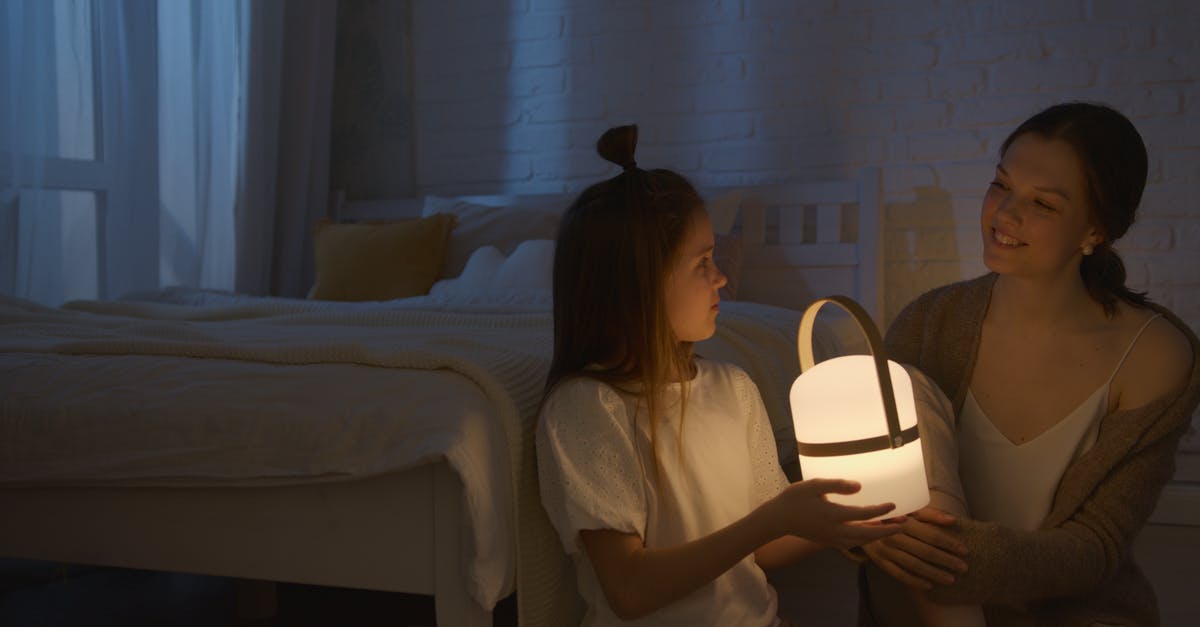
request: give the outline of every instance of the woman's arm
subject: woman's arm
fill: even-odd
[[[1118,432],[1133,421],[1114,420],[1111,428],[1118,431],[1107,436],[1132,447],[1068,518],[1048,529],[1021,531],[993,523],[961,518],[957,524],[920,534],[906,533],[875,543],[866,549],[876,563],[896,579],[918,588],[929,587],[928,597],[940,603],[1024,603],[1035,599],[1083,594],[1114,574],[1127,557],[1130,543],[1150,515],[1161,490],[1173,473],[1174,451],[1189,422],[1190,410],[1197,403],[1194,390],[1190,398],[1177,401],[1173,409],[1184,414],[1172,420],[1160,420],[1148,433]],[[967,571],[955,573],[948,560],[954,553],[946,548],[956,543],[966,547]],[[1166,400],[1139,411],[1162,410]],[[955,577],[952,584],[942,580],[947,574]]]
[[[946,535],[968,547],[970,570],[956,577],[953,586],[936,585],[930,596],[941,602],[960,603],[1008,602],[1020,603],[1039,598],[1077,594],[1088,590],[1120,568],[1128,554],[1129,545],[1150,514],[1163,487],[1173,473],[1174,452],[1196,406],[1200,379],[1192,359],[1197,343],[1190,333],[1175,334],[1176,350],[1151,350],[1155,357],[1134,370],[1144,376],[1149,369],[1162,368],[1162,372],[1140,378],[1172,389],[1127,390],[1119,397],[1123,406],[1146,405],[1105,419],[1097,446],[1111,447],[1115,451],[1099,460],[1095,452],[1068,470],[1059,500],[1072,503],[1050,529],[1022,532],[993,524],[963,518],[957,527],[944,529]],[[973,318],[973,304],[951,300],[926,307],[909,306],[888,334],[888,349],[895,348],[901,360],[960,372],[969,358],[932,349],[926,339],[938,339],[958,347],[963,329],[951,327],[942,313],[956,310],[961,318]],[[946,561],[947,552],[931,544],[915,543],[908,554],[921,557],[925,565],[906,569],[912,583],[919,580],[931,581],[953,572]],[[923,329],[944,328],[936,337],[923,339]],[[1181,380],[1188,381],[1182,395],[1177,391]],[[1134,366],[1136,354],[1131,354],[1127,366]],[[1151,340],[1152,326],[1142,341]],[[920,361],[929,356],[929,365]]]
[[[863,551],[872,562],[894,579],[914,591],[921,592],[930,590],[936,585],[951,585],[956,576],[968,570],[968,552],[965,544],[946,528],[956,524],[958,519],[939,507],[930,506],[905,517],[901,524],[901,531],[892,536],[863,545]]]
[[[1149,440],[1134,447],[1067,519],[1051,528],[1032,531],[1015,530],[995,523],[963,520],[953,534],[969,547],[971,568],[950,586],[931,590],[932,598],[948,602],[991,602],[1020,603],[1042,598],[1080,595],[1112,576],[1128,558],[1131,543],[1152,512],[1163,487],[1173,474],[1175,449],[1187,426],[1186,420],[1168,432],[1152,435]]]
[[[951,403],[937,386],[919,370],[911,366],[906,368],[913,386],[914,398],[930,496],[928,506],[904,518],[901,532],[865,545],[864,550],[874,563],[905,586],[922,623],[931,627],[983,627],[985,623],[982,608],[977,604],[944,605],[935,603],[924,594],[935,584],[951,584],[956,576],[967,570],[967,550],[964,544],[945,531],[968,513],[958,473],[958,455],[954,413]]]
[[[953,583],[954,577],[967,571],[966,547],[959,542],[946,542],[948,534],[941,534],[941,527],[952,525],[957,522],[957,517],[968,513],[959,500],[946,497],[939,492],[931,492],[931,506],[910,517],[910,521],[926,526],[928,531],[936,532],[929,541],[932,546],[938,546],[943,550],[944,564],[954,575],[941,574],[945,579],[939,582],[943,584]],[[925,594],[932,586],[924,588],[908,588],[921,622],[928,627],[986,627],[986,622],[981,605],[973,603],[955,604],[938,604]],[[910,531],[904,534],[896,534],[894,537],[920,532]]]
[[[1100,438],[1089,453],[1067,468],[1056,498],[1056,507],[1066,507],[1058,520],[1052,510],[1048,528],[1023,532],[991,523],[966,520],[955,531],[971,552],[971,569],[949,587],[932,591],[936,599],[955,601],[994,601],[1020,603],[1035,599],[1083,594],[1114,574],[1127,561],[1131,543],[1152,513],[1162,489],[1174,473],[1175,454],[1180,440],[1189,427],[1192,413],[1200,401],[1200,371],[1194,362],[1195,336],[1183,333],[1174,325],[1165,324],[1149,329],[1127,361],[1133,375],[1122,388],[1117,413],[1103,417]]]
[[[958,470],[958,449],[953,407],[941,389],[921,371],[912,366],[904,366],[911,382],[930,498],[928,506],[903,519],[901,532],[863,546],[863,550],[872,561],[893,578],[913,589],[926,590],[936,583],[945,585],[952,582],[955,575],[966,570],[966,546],[945,529],[968,513]]]
[[[816,479],[796,483],[734,523],[702,538],[669,548],[646,548],[637,535],[608,530],[586,530],[579,532],[582,543],[604,593],[615,614],[625,621],[644,616],[681,598],[713,580],[749,554],[785,535],[803,535],[812,541],[833,546],[853,546],[894,533],[899,526],[892,524],[858,524],[854,522],[880,516],[894,508],[891,504],[859,507],[836,504],[824,498],[827,493],[852,494],[859,489],[856,483],[839,480]]]

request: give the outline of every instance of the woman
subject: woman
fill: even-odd
[[[913,609],[894,582],[918,591],[917,602],[982,605],[990,625],[1157,625],[1157,606],[1151,585],[1134,563],[1131,546],[1173,472],[1175,450],[1200,399],[1200,372],[1194,358],[1200,345],[1192,331],[1175,315],[1125,286],[1125,269],[1112,244],[1132,225],[1146,180],[1147,156],[1140,135],[1126,117],[1105,105],[1068,103],[1050,107],[1021,124],[1002,144],[1001,159],[983,203],[981,224],[987,275],[927,292],[902,311],[887,333],[889,356],[922,369],[941,386],[954,405],[958,454],[935,454],[929,471],[937,476],[958,470],[971,516],[953,523],[931,511],[908,517],[900,534],[868,544],[862,622],[894,625],[911,623]]]

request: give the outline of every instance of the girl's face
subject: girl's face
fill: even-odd
[[[983,202],[982,215],[983,256],[986,266],[997,273],[1024,276],[1062,275],[1068,272],[1077,272],[1084,246],[1097,246],[1103,239],[1098,229],[1091,224],[1090,207],[1084,171],[1072,148],[1062,140],[1048,140],[1028,132],[1016,138],[1010,145],[996,171]]]
[[[716,266],[713,260],[714,238],[710,219],[705,211],[701,210],[696,213],[684,237],[678,257],[668,276],[666,284],[666,311],[673,330],[678,340],[685,342],[697,342],[711,337],[715,331],[719,299],[718,290],[727,283],[727,278]]]

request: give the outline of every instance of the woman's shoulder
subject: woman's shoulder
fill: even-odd
[[[928,290],[913,300],[905,309],[931,310],[957,306],[967,302],[973,302],[987,299],[997,275],[990,273],[977,277],[942,285]]]
[[[922,337],[932,329],[937,329],[940,342],[965,340],[972,335],[987,306],[996,275],[990,273],[975,278],[948,284],[928,290],[904,307],[892,321],[887,330],[886,339],[890,349],[899,350],[904,347],[915,350],[913,343],[920,343]]]
[[[1136,408],[1176,392],[1190,385],[1197,386],[1196,355],[1197,341],[1194,334],[1182,321],[1169,311],[1157,305],[1146,309],[1123,305],[1121,316],[1129,316],[1129,324],[1142,330],[1122,367],[1124,380],[1118,406],[1123,409]]]

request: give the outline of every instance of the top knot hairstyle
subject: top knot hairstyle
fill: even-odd
[[[587,376],[619,386],[634,385],[653,407],[656,394],[668,380],[687,381],[694,370],[691,345],[679,342],[671,327],[664,302],[666,282],[692,221],[705,208],[697,191],[686,178],[668,169],[640,169],[635,158],[638,136],[636,125],[609,128],[596,143],[598,155],[622,168],[616,176],[587,187],[566,210],[558,231],[553,272],[554,352],[545,392],[549,393],[564,377]]]
[[[1045,140],[1060,140],[1069,145],[1079,160],[1086,179],[1091,220],[1104,238],[1091,255],[1084,256],[1080,268],[1081,277],[1090,296],[1103,307],[1108,316],[1115,316],[1117,299],[1139,306],[1145,306],[1148,301],[1145,292],[1135,292],[1125,286],[1126,272],[1123,262],[1112,246],[1134,223],[1147,178],[1148,168],[1147,152],[1142,138],[1132,123],[1122,114],[1106,105],[1086,102],[1069,102],[1052,106],[1036,114],[1017,127],[1001,145],[1001,159],[1018,136],[1031,133]]]
[[[638,139],[638,130],[636,125],[630,125],[611,128],[602,135],[597,141],[596,148],[601,157],[622,167],[625,172],[638,168],[634,157]]]

